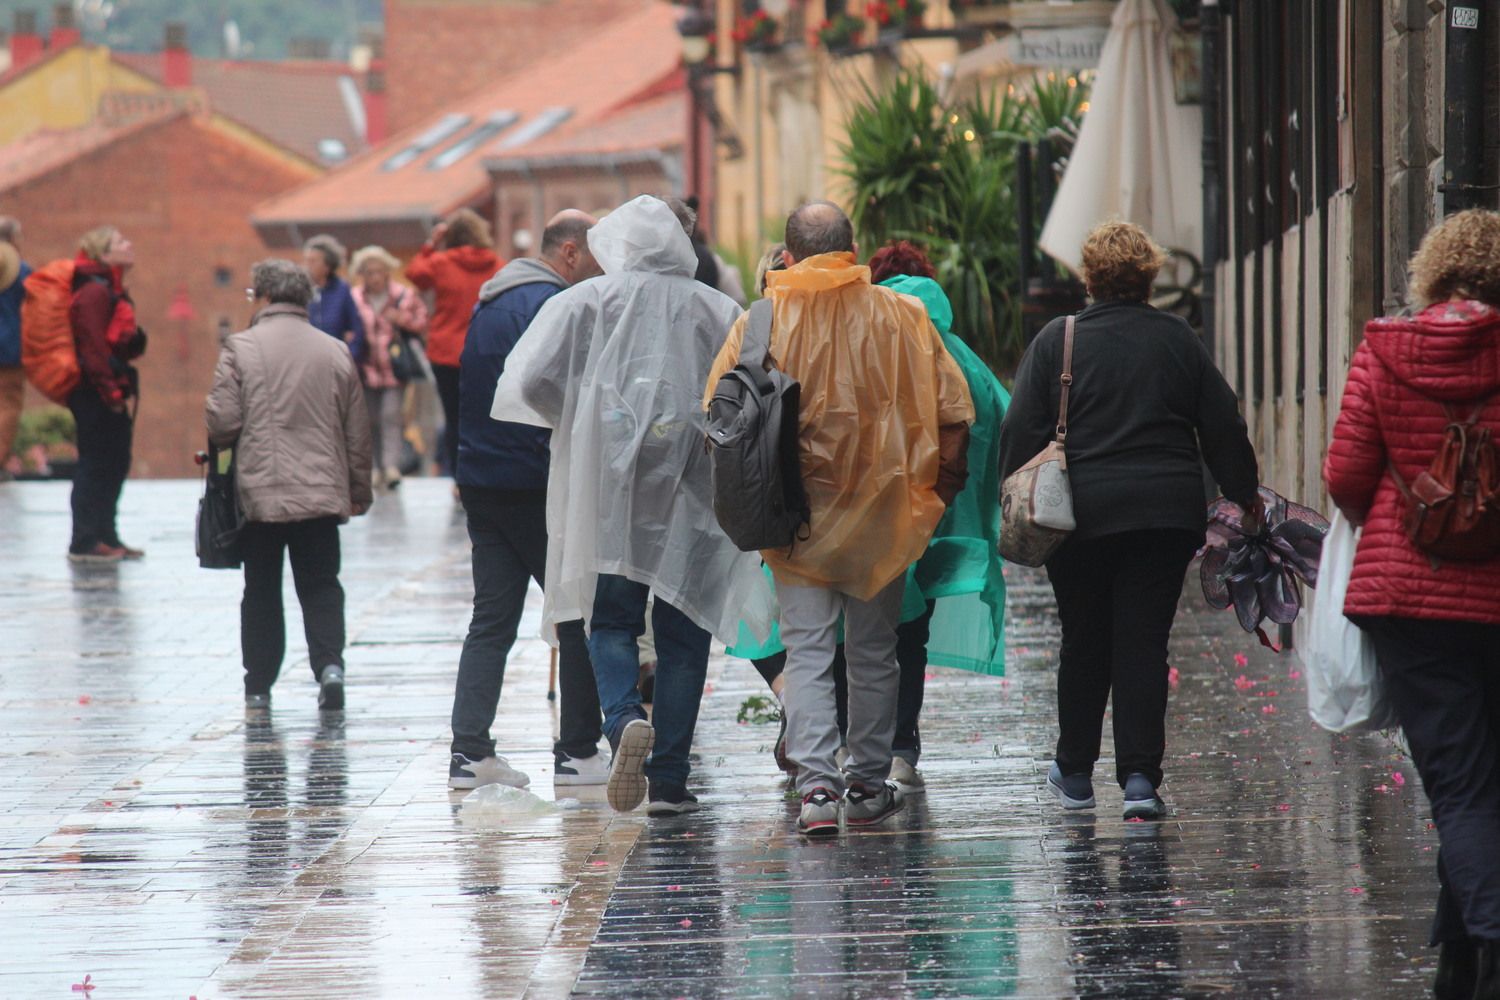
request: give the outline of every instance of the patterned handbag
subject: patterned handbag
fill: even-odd
[[[1054,439],[1035,456],[1003,481],[1001,493],[1001,527],[999,547],[1002,557],[1009,562],[1032,567],[1042,566],[1076,528],[1065,450],[1076,316],[1068,316],[1065,327],[1059,412]]]

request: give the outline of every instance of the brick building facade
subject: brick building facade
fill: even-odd
[[[135,476],[183,476],[195,474],[190,455],[203,446],[202,407],[218,354],[220,329],[241,330],[249,318],[244,292],[250,263],[268,255],[248,221],[252,205],[310,179],[315,171],[247,144],[197,109],[169,107],[134,121],[101,122],[82,130],[38,134],[0,151],[0,212],[18,217],[24,225],[23,254],[34,265],[75,253],[79,236],[104,222],[118,227],[136,245],[137,265],[127,278],[140,322],[150,335],[149,353],[140,361],[142,394],[136,437]]]

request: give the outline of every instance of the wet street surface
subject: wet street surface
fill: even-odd
[[[883,829],[810,844],[793,833],[795,810],[769,752],[777,726],[736,722],[742,703],[765,688],[749,664],[715,657],[698,730],[692,781],[705,811],[664,820],[611,813],[598,792],[553,808],[546,646],[524,638],[511,658],[495,736],[546,803],[485,811],[446,789],[449,708],[470,597],[467,538],[446,481],[409,481],[342,532],[349,629],[347,712],[320,715],[288,572],[288,658],[267,714],[243,710],[239,642],[239,573],[198,570],[191,546],[196,483],[130,482],[121,509],[122,536],[149,551],[143,562],[83,570],[67,564],[67,484],[0,484],[0,998],[489,997],[1420,997],[1429,990],[1434,957],[1424,946],[1435,885],[1435,833],[1414,772],[1384,735],[1328,736],[1308,721],[1298,661],[1263,650],[1224,613],[1204,611],[1193,574],[1175,634],[1164,823],[1123,823],[1108,734],[1096,776],[1097,810],[1065,815],[1042,787],[1054,740],[1056,626],[1043,576],[1012,572],[1008,678],[939,670],[929,678],[922,728],[927,791]],[[521,634],[534,635],[541,602],[535,591]]]

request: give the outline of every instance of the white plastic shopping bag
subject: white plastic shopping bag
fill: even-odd
[[[1344,616],[1344,602],[1360,534],[1340,513],[1335,511],[1323,545],[1307,640],[1301,653],[1304,664],[1310,715],[1319,726],[1333,732],[1394,728],[1398,723],[1384,693],[1371,642],[1365,634]]]

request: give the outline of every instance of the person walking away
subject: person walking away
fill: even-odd
[[[414,286],[433,295],[432,315],[429,327],[428,352],[444,414],[443,457],[449,476],[456,470],[459,432],[460,365],[466,334],[482,286],[506,263],[494,253],[489,224],[471,209],[460,209],[434,228],[416,257],[410,262],[405,273]]]
[[[416,290],[391,278],[400,263],[381,246],[367,246],[356,252],[350,269],[356,283],[352,290],[352,297],[366,333],[367,352],[360,368],[371,425],[374,475],[388,488],[399,486],[403,420],[402,415],[405,386],[396,376],[391,363],[390,348],[393,343],[401,344],[403,337],[420,336],[427,327],[427,309]]]
[[[727,296],[694,280],[693,215],[685,205],[644,195],[615,210],[588,232],[588,244],[604,275],[558,293],[544,305],[508,359],[497,388],[493,417],[553,428],[547,498],[546,625],[582,619],[589,622],[589,648],[613,754],[607,797],[616,810],[631,810],[647,795],[649,815],[694,811],[698,801],[687,788],[690,750],[705,678],[711,634],[731,640],[742,615],[763,635],[769,626],[771,597],[753,554],[739,552],[723,533],[714,515],[700,395],[711,361],[740,310]],[[638,637],[643,633],[647,600],[654,594],[652,617],[658,661],[651,723],[640,704]]]
[[[1493,546],[1474,545],[1465,559],[1437,558],[1415,545],[1403,523],[1410,508],[1405,493],[1427,470],[1456,424],[1469,440],[1500,433],[1500,214],[1476,209],[1453,214],[1426,235],[1410,264],[1411,288],[1420,310],[1411,316],[1372,319],[1354,355],[1323,471],[1331,498],[1354,525],[1363,525],[1343,612],[1371,638],[1380,671],[1431,805],[1440,843],[1437,867],[1439,890],[1430,943],[1440,948],[1434,993],[1441,1000],[1500,999],[1500,746],[1500,559]]]
[[[542,235],[539,259],[514,259],[482,287],[462,352],[457,481],[471,539],[474,587],[473,616],[459,661],[451,721],[450,787],[462,789],[495,782],[524,788],[530,779],[497,753],[491,731],[500,697],[507,657],[515,641],[531,579],[546,591],[549,431],[539,427],[493,420],[489,413],[495,388],[512,350],[542,305],[565,288],[598,274],[598,266],[588,248],[587,233],[597,220],[579,211],[566,211],[550,220]],[[602,784],[608,776],[597,746],[602,733],[599,698],[581,617],[556,626],[561,694],[560,735],[554,747],[554,785]]]
[[[21,305],[25,295],[25,280],[31,272],[31,267],[22,260],[18,245],[22,227],[17,219],[0,215],[0,481],[8,480],[9,474],[5,467],[13,449],[24,399],[25,377],[21,361]]]
[[[82,379],[66,400],[75,420],[78,455],[71,496],[73,527],[68,559],[77,563],[91,564],[143,558],[144,552],[121,541],[117,528],[117,506],[131,463],[134,416],[129,407],[139,396],[138,372],[130,362],[144,354],[147,334],[136,323],[133,303],[124,285],[124,276],[136,263],[133,244],[112,226],[101,226],[82,236],[75,264],[69,318]]]
[[[837,831],[841,804],[846,825],[863,828],[881,822],[901,808],[901,792],[889,777],[899,677],[895,642],[908,568],[922,554],[945,509],[963,486],[965,448],[974,411],[964,379],[918,300],[870,284],[870,269],[856,264],[852,225],[840,208],[818,201],[791,213],[786,228],[788,270],[767,275],[767,289],[774,311],[769,354],[780,369],[800,383],[799,454],[811,512],[809,537],[788,549],[761,552],[775,579],[786,660],[787,757],[798,766],[796,784],[802,800],[798,831],[817,835]],[[835,758],[839,745],[832,667],[839,615],[843,614],[849,691],[848,758],[842,773]],[[703,407],[711,399],[719,377],[738,364],[746,322],[739,321],[719,354],[703,392]]]
[[[314,297],[307,307],[311,324],[325,333],[345,343],[357,362],[365,358],[367,351],[365,327],[349,286],[338,274],[345,262],[346,252],[342,244],[330,235],[317,235],[308,240],[304,246],[304,265],[314,286]]]
[[[340,524],[367,511],[372,501],[370,424],[355,363],[344,343],[330,339],[308,322],[307,306],[315,294],[308,274],[289,261],[269,258],[254,265],[250,276],[256,311],[248,330],[231,335],[222,349],[206,405],[207,436],[215,446],[235,448],[237,493],[245,521],[240,537],[246,583],[240,613],[246,708],[267,708],[286,651],[282,594],[283,561],[289,554],[296,592],[302,609],[310,666],[319,686],[318,705],[323,710],[341,710],[345,703],[345,636],[344,593],[340,583]]]
[[[1236,397],[1194,331],[1180,318],[1151,307],[1147,297],[1166,254],[1134,224],[1115,222],[1096,227],[1082,246],[1083,279],[1093,303],[1076,316],[1066,448],[1077,528],[1046,564],[1062,627],[1058,690],[1059,739],[1045,786],[1069,809],[1093,809],[1092,769],[1098,758],[1105,704],[1112,696],[1117,780],[1124,793],[1124,817],[1154,819],[1166,814],[1160,794],[1168,686],[1167,644],[1188,565],[1206,537],[1202,466],[1205,460],[1224,495],[1258,519],[1257,462]],[[1057,431],[1066,321],[1059,317],[1044,328],[1023,356],[1001,432],[1000,473],[1008,477],[1050,442]]]

